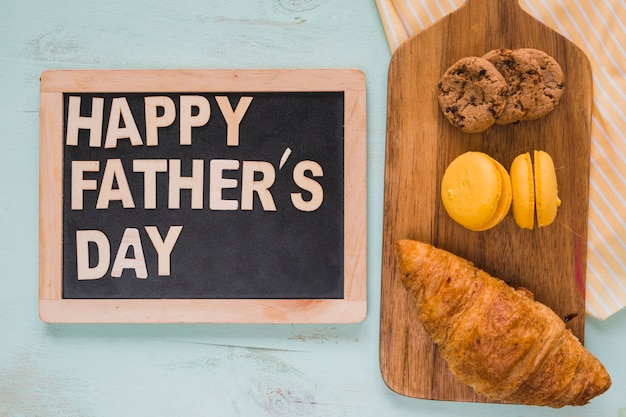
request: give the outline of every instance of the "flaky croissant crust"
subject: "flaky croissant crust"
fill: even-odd
[[[514,290],[503,281],[493,277],[464,259],[428,244],[410,240],[402,240],[397,243],[401,279],[416,303],[421,323],[436,345],[452,373],[461,381],[471,386],[476,392],[494,400],[530,405],[542,405],[557,408],[567,405],[584,405],[592,398],[606,391],[611,386],[611,380],[604,366],[579,341],[551,309],[535,301],[528,290]]]

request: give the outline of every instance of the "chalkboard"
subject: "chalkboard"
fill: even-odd
[[[366,304],[365,80],[358,70],[45,71],[41,77],[40,246],[40,317],[47,322],[352,322],[364,319]]]

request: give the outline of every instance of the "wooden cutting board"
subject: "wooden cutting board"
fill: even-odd
[[[385,384],[398,393],[416,398],[480,402],[489,402],[453,377],[418,321],[416,309],[400,281],[397,269],[394,245],[398,239],[407,238],[428,242],[471,260],[479,267],[517,287],[522,286],[534,292],[537,300],[549,306],[566,321],[569,328],[582,340],[584,335],[585,307],[584,303],[589,175],[592,80],[589,62],[581,50],[564,38],[523,11],[516,0],[467,0],[462,7],[402,44],[392,56],[389,71],[381,302],[380,365]],[[566,85],[561,102],[555,110],[542,119],[505,126],[495,126],[480,134],[466,134],[455,128],[444,118],[438,106],[436,85],[442,73],[457,60],[466,56],[481,56],[490,50],[503,47],[510,48],[530,47],[543,50],[555,58],[563,68]],[[556,167],[559,193],[562,203],[553,225],[531,231],[517,227],[511,215],[495,228],[484,232],[471,232],[448,218],[440,202],[440,180],[447,165],[458,155],[469,150],[486,152],[508,168],[515,155],[535,149],[544,150],[552,156]]]

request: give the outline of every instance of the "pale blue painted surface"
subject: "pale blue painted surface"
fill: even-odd
[[[0,416],[94,416],[220,416],[360,416],[483,416],[587,416],[608,417],[622,415],[626,405],[624,356],[626,313],[622,312],[604,322],[587,320],[586,344],[606,365],[615,383],[609,392],[585,407],[556,410],[532,407],[436,402],[405,398],[390,391],[381,379],[378,362],[378,330],[387,67],[390,55],[373,0],[309,0],[159,1],[3,0],[0,9],[0,223],[0,348]],[[48,325],[39,321],[37,311],[39,75],[45,69],[78,68],[93,69],[110,68],[252,68],[343,67],[362,69],[368,78],[368,182],[369,237],[368,316],[360,325]]]

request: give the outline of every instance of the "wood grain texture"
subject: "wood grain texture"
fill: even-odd
[[[387,134],[384,202],[381,307],[380,362],[383,378],[391,389],[403,395],[428,399],[488,402],[453,377],[418,321],[416,309],[399,279],[393,244],[402,237],[428,242],[466,258],[493,275],[503,279],[515,287],[523,286],[534,292],[536,299],[551,307],[558,315],[569,318],[568,326],[582,341],[584,334],[584,302],[589,171],[592,77],[589,63],[583,52],[564,38],[523,11],[516,0],[468,0],[462,7],[401,45],[392,57],[388,76]],[[480,134],[466,134],[455,128],[443,117],[438,106],[436,85],[441,74],[458,59],[467,56],[481,56],[490,50],[501,47],[512,48],[530,47],[544,50],[560,63],[565,73],[566,89],[559,106],[543,119],[505,126],[495,126]],[[517,227],[511,215],[495,228],[485,232],[472,232],[458,225],[447,216],[439,198],[441,177],[448,164],[461,153],[472,150],[485,152],[499,161],[508,169],[515,155],[535,149],[547,151],[554,159],[562,204],[553,225],[530,231]]]

